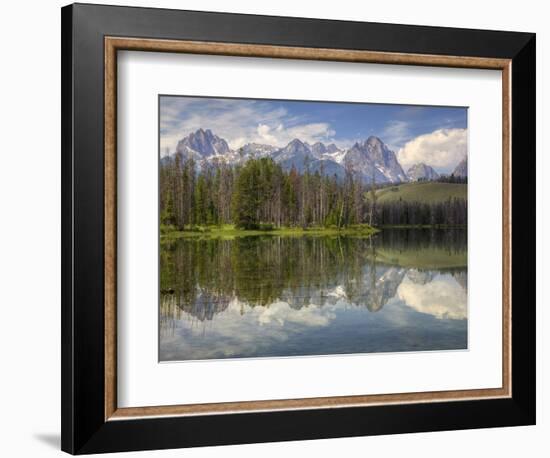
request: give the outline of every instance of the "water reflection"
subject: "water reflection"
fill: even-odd
[[[371,238],[343,237],[243,237],[230,240],[216,239],[183,239],[170,244],[161,245],[160,360],[178,360],[241,357],[287,356],[395,351],[462,349],[467,346],[467,289],[466,230],[417,230],[386,230]]]

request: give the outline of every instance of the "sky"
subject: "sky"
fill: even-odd
[[[394,151],[405,170],[415,163],[424,162],[442,173],[449,173],[467,155],[467,109],[463,107],[442,107],[380,104],[324,102],[175,96],[160,96],[160,143],[162,155],[173,153],[178,141],[200,128],[207,129],[226,140],[232,149],[237,149],[247,143],[253,142],[282,147],[295,138],[311,144],[320,141],[327,144],[334,143],[341,148],[351,147],[355,142],[364,140],[372,135],[379,137]]]

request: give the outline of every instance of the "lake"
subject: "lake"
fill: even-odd
[[[249,236],[230,239],[190,237],[161,243],[160,274],[160,361],[172,361],[256,357],[268,357],[467,349],[467,231],[463,229],[385,229],[371,237],[343,236]]]

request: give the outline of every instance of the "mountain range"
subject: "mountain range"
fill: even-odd
[[[250,142],[237,150],[230,149],[227,141],[213,133],[209,128],[205,130],[201,128],[180,140],[177,144],[175,152],[162,158],[163,163],[171,162],[177,154],[182,160],[191,159],[195,160],[200,168],[205,163],[212,163],[216,161],[223,161],[231,165],[238,165],[252,158],[270,157],[286,170],[296,169],[300,174],[307,167],[312,172],[318,171],[325,175],[343,178],[346,173],[346,169],[350,168],[366,182],[393,183],[422,180],[434,180],[440,176],[431,166],[422,163],[413,165],[406,174],[394,153],[379,137],[372,136],[361,142],[356,142],[350,149],[342,149],[331,143],[327,145],[321,142],[317,142],[311,145],[296,138],[282,148],[270,145]],[[468,175],[465,160],[456,166],[462,177]]]

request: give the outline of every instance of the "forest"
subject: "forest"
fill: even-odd
[[[306,162],[301,173],[294,167],[287,171],[270,158],[250,159],[242,165],[232,166],[222,162],[202,165],[199,173],[196,161],[192,159],[183,160],[177,155],[166,161],[161,161],[160,176],[160,217],[162,227],[180,231],[192,230],[199,226],[223,225],[230,224],[242,230],[268,230],[285,227],[307,228],[316,227],[329,227],[344,228],[362,224],[372,226],[395,225],[465,225],[467,221],[467,203],[465,199],[453,198],[446,201],[429,203],[396,201],[381,203],[377,201],[377,185],[359,178],[351,166],[345,166],[345,177],[327,176],[322,170],[311,171]]]

